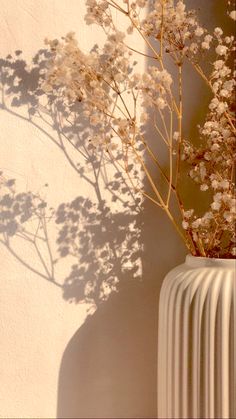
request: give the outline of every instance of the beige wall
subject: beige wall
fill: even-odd
[[[77,256],[84,270],[80,275],[80,279],[73,277],[70,284],[66,281],[75,259],[60,257],[57,253],[56,275],[59,286],[29,269],[24,262],[42,274],[43,267],[35,251],[26,241],[14,237],[9,240],[16,255],[11,254],[5,245],[1,245],[1,258],[0,273],[1,277],[0,318],[1,347],[0,356],[0,418],[110,417],[156,417],[156,371],[158,294],[164,274],[183,259],[185,251],[163,214],[149,204],[144,205],[145,211],[130,218],[130,214],[121,215],[118,204],[113,202],[111,207],[113,213],[118,209],[118,215],[110,214],[107,218],[103,211],[97,215],[95,228],[91,216],[84,228],[90,234],[91,242],[80,245]],[[0,165],[6,177],[16,179],[16,191],[40,193],[50,206],[56,208],[63,202],[69,202],[79,196],[96,203],[99,191],[77,172],[60,147],[57,132],[39,117],[29,122],[24,88],[18,106],[11,106],[12,97],[18,97],[14,90],[6,91],[5,108],[0,109]],[[3,35],[0,50],[0,59],[18,50],[24,51],[18,58],[28,62],[43,45],[44,37],[57,37],[75,29],[84,50],[88,50],[96,40],[102,39],[98,28],[88,27],[83,23],[84,0],[1,0],[0,19]],[[110,259],[114,278],[119,278],[118,292],[104,302],[98,292],[94,294],[96,305],[82,300],[84,288],[94,277],[100,291],[103,287],[102,259],[98,259],[104,248],[112,248],[112,242],[116,247]],[[131,243],[121,230],[121,226],[129,226],[134,219],[140,232],[134,240],[133,256],[126,267],[122,266],[122,254]],[[27,76],[28,67],[22,69],[19,62],[15,71],[22,76],[21,85],[30,87],[35,75]],[[57,246],[55,242],[60,226],[52,222],[49,227],[52,250],[56,255]],[[73,163],[84,165],[83,157],[67,148]],[[136,264],[142,271],[142,277],[133,281],[132,267]],[[98,186],[102,197],[111,200],[109,192],[104,190],[102,178]],[[106,175],[112,180],[112,169],[108,168]],[[88,169],[86,175],[93,180],[93,173]],[[13,82],[9,78],[6,88]],[[143,249],[140,255],[136,246]],[[113,257],[116,249],[119,256]],[[36,228],[33,220],[31,228]],[[42,187],[47,182],[48,188]]]

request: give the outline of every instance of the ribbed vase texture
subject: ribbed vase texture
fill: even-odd
[[[165,279],[161,290],[159,310],[158,363],[158,418],[236,418],[236,323],[235,319],[236,295],[235,260],[199,258],[188,255],[184,264],[179,266],[170,272]]]

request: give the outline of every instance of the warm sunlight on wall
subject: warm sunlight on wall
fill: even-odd
[[[0,63],[3,68],[2,78],[4,93],[1,97],[0,122],[0,168],[3,172],[9,212],[14,207],[14,220],[7,212],[4,217],[9,217],[6,234],[1,235],[0,252],[1,299],[0,312],[1,323],[0,380],[0,418],[93,417],[154,417],[156,413],[156,371],[158,294],[164,273],[184,259],[185,251],[165,217],[149,204],[144,204],[144,214],[130,206],[130,199],[125,194],[125,211],[115,195],[115,180],[110,165],[101,168],[99,181],[97,177],[98,169],[91,156],[82,148],[80,136],[60,120],[61,114],[56,115],[38,103],[41,93],[36,88],[39,68],[43,67],[44,53],[44,38],[59,37],[72,30],[76,31],[83,50],[87,51],[104,37],[98,27],[84,25],[83,17],[85,8],[85,0],[1,0],[0,22],[3,33],[0,49]],[[17,237],[13,233],[15,221],[26,217],[26,230]],[[187,88],[191,121],[194,113],[192,98],[193,87],[189,79]],[[104,303],[109,287],[118,290]],[[48,209],[39,206],[39,196],[48,203]],[[103,186],[105,181],[112,182],[113,192]],[[75,151],[75,136],[80,144],[79,153]],[[111,212],[104,203],[104,199],[111,203]],[[28,64],[34,56],[34,64],[31,70]],[[80,241],[73,237],[73,232],[80,234]],[[9,179],[15,179],[15,183],[6,184]],[[47,224],[49,213],[54,218]],[[56,209],[53,214],[49,207]]]

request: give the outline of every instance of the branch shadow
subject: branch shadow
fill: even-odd
[[[48,238],[48,225],[53,216],[53,208],[47,208],[47,203],[41,198],[39,194],[35,194],[31,192],[17,192],[15,184],[15,179],[8,179],[0,171],[0,243],[12,254],[14,258],[30,271],[43,279],[48,281],[59,287],[62,287],[56,280],[54,276],[54,264],[51,247]],[[42,269],[40,268],[24,257],[24,249],[20,246],[17,252],[14,248],[13,241],[23,242],[30,246],[31,249],[37,257]]]

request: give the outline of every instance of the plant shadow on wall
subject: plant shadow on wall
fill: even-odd
[[[60,259],[68,257],[74,258],[70,274],[61,285],[64,297],[78,302],[86,300],[93,301],[97,306],[110,291],[114,290],[128,271],[130,277],[138,276],[138,260],[141,254],[141,248],[139,244],[140,228],[136,219],[139,212],[139,199],[132,194],[116,163],[113,164],[113,180],[109,179],[107,172],[108,160],[86,141],[90,131],[79,113],[80,109],[79,105],[69,109],[59,97],[44,94],[40,88],[40,72],[44,67],[48,52],[41,50],[34,56],[32,69],[27,69],[27,63],[20,57],[21,53],[17,50],[15,58],[9,56],[1,62],[2,110],[31,124],[42,132],[46,138],[60,148],[70,166],[78,175],[78,179],[82,179],[90,185],[95,193],[96,200],[93,202],[90,198],[78,196],[70,202],[64,202],[56,209],[47,209],[47,203],[37,194],[30,192],[18,194],[14,179],[6,179],[2,173],[1,192],[1,201],[2,217],[1,232],[3,236],[2,243],[13,253],[10,236],[25,240],[33,246],[41,263],[42,271],[36,271],[42,277],[56,284],[56,265]],[[60,258],[52,257],[47,228],[49,221],[56,223],[58,228],[57,249]],[[50,257],[43,258],[43,254],[38,243],[41,238]],[[115,210],[112,212],[102,194],[104,188]],[[38,235],[43,230],[43,238]],[[84,162],[78,163],[82,156]],[[47,265],[48,259],[51,266]]]
[[[177,260],[183,252],[181,248],[176,249],[177,241],[163,242],[163,231],[173,233],[163,215],[156,217],[156,208],[145,202],[141,205],[138,198],[131,191],[119,168],[119,155],[111,165],[106,157],[88,145],[89,128],[79,114],[79,104],[69,109],[60,97],[44,94],[40,88],[40,73],[44,68],[49,53],[42,49],[35,55],[31,68],[21,57],[21,51],[16,51],[16,57],[9,56],[0,60],[2,92],[1,111],[9,113],[35,127],[63,153],[68,164],[78,175],[78,179],[84,179],[93,189],[97,201],[79,195],[70,202],[64,202],[56,209],[48,208],[47,202],[38,193],[17,191],[17,182],[1,173],[0,202],[1,215],[0,222],[1,244],[5,246],[20,263],[42,278],[61,288],[65,299],[78,303],[85,302],[96,306],[96,311],[91,314],[69,343],[64,355],[59,378],[58,417],[107,416],[145,416],[152,417],[156,415],[156,361],[157,301],[159,289],[165,272],[177,261],[169,258],[170,247]],[[70,260],[70,271],[66,278],[58,278],[60,262]],[[50,238],[50,229],[55,223],[58,230],[56,247]],[[29,247],[34,261],[32,265],[26,258],[25,246]],[[108,165],[113,176],[110,180],[107,169]],[[140,269],[140,259],[142,259],[142,277]],[[102,195],[104,190],[106,194],[106,200]],[[144,220],[143,208],[147,214]],[[161,268],[158,259],[163,261]],[[80,164],[82,156],[84,163]]]

